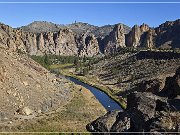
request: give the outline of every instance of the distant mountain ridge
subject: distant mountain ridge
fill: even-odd
[[[16,29],[23,29],[21,30],[26,31],[34,33],[38,33],[51,32],[49,31],[53,32],[56,32],[60,29],[61,25],[55,24],[51,22],[43,21],[35,21],[25,26],[19,27]],[[63,25],[62,26],[63,28]]]
[[[77,34],[81,34],[87,32],[94,34],[97,37],[103,37],[109,34],[113,29],[115,25],[111,25],[97,26],[86,23],[81,22],[77,22],[70,24],[65,25],[63,24],[56,24],[51,22],[43,21],[35,21],[25,26],[20,27],[17,29],[22,29],[24,31],[33,32],[31,33],[36,33],[53,32],[58,32],[60,28],[61,29],[67,28],[70,29]],[[132,29],[128,26],[124,25],[125,29],[126,29],[126,33],[127,33]]]

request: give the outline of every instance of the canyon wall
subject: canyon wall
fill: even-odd
[[[90,57],[99,55],[104,54],[109,54],[114,53],[120,48],[131,47],[136,48],[140,47],[149,48],[180,48],[180,20],[170,22],[166,22],[163,24],[156,28],[152,28],[145,24],[140,25],[142,26],[134,25],[130,31],[126,26],[122,24],[118,24],[114,25],[112,30],[110,33],[110,26],[107,28],[102,27],[102,29],[91,26],[83,24],[84,32],[79,25],[77,29],[70,27],[56,28],[56,32],[55,30],[44,32],[37,33],[31,31],[30,28],[28,30],[24,27],[20,29],[15,29],[9,26],[4,24],[0,24],[0,46],[4,48],[8,48],[13,51],[19,51],[17,52],[27,53],[31,55],[42,55],[47,54],[79,56],[86,56]],[[37,27],[41,28],[38,23]],[[106,34],[102,34],[104,30]],[[87,29],[90,27],[92,29]],[[79,27],[78,34],[77,31]],[[86,25],[86,29],[84,28]]]

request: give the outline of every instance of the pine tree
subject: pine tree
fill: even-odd
[[[48,55],[45,55],[44,61],[45,65],[49,66],[50,64],[51,66],[51,62]]]

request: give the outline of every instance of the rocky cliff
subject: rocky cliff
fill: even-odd
[[[119,24],[115,26],[112,32],[110,32],[110,34],[103,39],[103,43],[105,47],[104,49],[104,53],[114,53],[119,49],[117,48],[121,48],[126,47],[125,42],[125,30],[123,26],[123,24]]]
[[[175,20],[177,21],[168,22],[164,22],[166,23],[162,24],[156,28],[152,28],[150,27],[146,24],[142,24],[141,26],[135,25],[132,28],[128,33],[125,32],[121,24],[115,26],[112,32],[103,39],[102,38],[102,42],[104,46],[104,50],[105,54],[109,53],[113,53],[117,51],[119,48],[130,47],[136,48],[140,47],[147,48],[179,48],[180,46],[179,42],[180,26],[180,20]]]
[[[114,53],[121,48],[128,47],[132,47],[136,48],[140,47],[151,48],[179,48],[180,20],[170,22],[166,22],[158,27],[153,29],[146,24],[142,24],[141,26],[136,25],[132,27],[132,29],[123,24],[109,25],[100,27],[91,25],[86,23],[76,23],[69,25],[59,25],[51,23],[45,22],[34,22],[26,26],[16,29],[14,29],[7,25],[0,24],[0,42],[1,46],[16,51],[27,53],[31,55],[42,55],[46,54],[65,55],[93,56],[101,54],[109,54]]]
[[[180,19],[179,19],[175,21],[168,21],[160,25],[159,27],[155,28],[155,30],[157,34],[155,42],[157,47],[174,48],[179,48],[180,43],[179,45],[180,39],[179,40],[180,32]]]
[[[65,55],[73,55],[71,56],[80,55],[93,56],[98,54],[100,53],[99,48],[98,42],[94,35],[93,34],[83,33],[82,35],[78,35],[76,34],[71,30],[67,28],[61,29],[57,32],[34,33],[29,32],[11,28],[12,27],[2,24],[0,26],[0,43],[1,47],[8,48],[13,51],[18,51],[23,53],[27,53],[31,55],[42,55],[46,54]]]
[[[132,47],[130,46],[137,47],[141,46],[143,41],[142,41],[146,32],[149,30],[149,26],[145,24],[144,24],[140,26],[137,25],[133,26],[132,30],[128,33],[127,38],[127,43],[126,41],[127,45],[127,46]]]

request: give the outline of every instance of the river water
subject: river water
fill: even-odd
[[[107,95],[107,94],[94,87],[84,83],[74,78],[70,77],[66,77],[67,79],[75,83],[76,84],[80,85],[91,91],[92,93],[96,98],[102,105],[107,111],[118,110],[122,110],[121,106]]]

